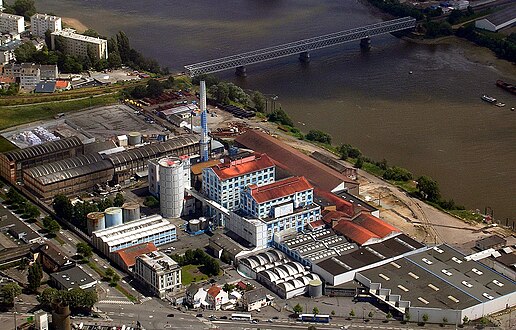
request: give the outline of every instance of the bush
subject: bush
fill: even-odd
[[[148,207],[153,208],[158,207],[159,205],[159,200],[158,200],[153,196],[147,196],[143,204]]]
[[[331,136],[328,134],[319,130],[310,130],[306,137],[307,140],[312,141],[318,142],[326,144],[331,144]]]
[[[407,181],[412,179],[413,177],[412,173],[405,169],[400,167],[394,166],[389,168],[384,172],[384,173],[382,177],[386,180],[403,181]]]

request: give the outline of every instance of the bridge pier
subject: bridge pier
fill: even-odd
[[[361,50],[366,51],[370,50],[371,46],[371,39],[368,37],[361,39],[360,44]]]
[[[301,52],[299,56],[299,60],[304,63],[309,63],[310,61],[310,53],[308,52]]]
[[[235,74],[240,77],[246,77],[247,75],[246,68],[245,66],[241,66],[236,68]]]

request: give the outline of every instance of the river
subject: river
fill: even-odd
[[[293,57],[248,67],[248,78],[234,78],[232,71],[220,74],[221,78],[234,81],[244,88],[255,89],[271,95],[278,95],[277,104],[283,107],[303,131],[315,128],[331,133],[334,144],[351,143],[372,159],[387,159],[389,163],[408,168],[417,175],[426,174],[438,181],[443,195],[471,209],[491,207],[497,219],[516,218],[516,113],[508,110],[516,105],[516,97],[496,87],[494,83],[499,77],[516,83],[516,69],[507,70],[473,62],[466,55],[473,47],[461,47],[454,44],[428,45],[413,44],[388,35],[373,38],[371,52],[361,53],[358,42],[314,52],[310,65],[303,65]],[[145,2],[133,0],[66,0],[37,0],[38,10],[75,18],[104,35],[113,35],[119,30],[125,31],[134,47],[174,71],[183,71],[183,65],[300,39],[334,32],[380,21],[370,8],[359,1],[349,0],[227,0],[221,1],[199,0],[194,1],[154,0]],[[506,108],[498,108],[479,100],[484,92],[507,103]]]

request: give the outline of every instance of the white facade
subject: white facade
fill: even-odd
[[[181,287],[181,269],[177,263],[171,258],[162,252],[154,251],[137,257],[133,271],[135,277],[156,295],[163,298],[167,292],[173,291]]]
[[[227,229],[232,231],[239,236],[258,248],[265,248],[268,242],[267,237],[267,225],[261,221],[257,219],[248,219],[233,212],[230,212],[229,217],[226,218],[225,225]]]
[[[0,13],[0,33],[10,33],[12,32],[17,33],[21,33],[25,31],[24,21],[24,17],[16,15],[4,13]]]
[[[46,32],[47,31],[54,32],[62,30],[61,17],[53,16],[45,14],[41,14],[37,13],[31,17],[31,34],[34,36],[44,37]]]
[[[42,310],[41,310],[34,312],[35,321],[35,325],[37,330],[49,330],[48,314]],[[1,0],[0,1],[0,8],[1,6]]]
[[[160,207],[161,213],[164,217],[177,218],[181,216],[184,204],[185,189],[190,189],[190,161],[188,156],[177,158],[163,158],[156,161],[149,161],[149,191],[152,193],[157,191],[160,199]]]
[[[88,56],[88,49],[92,49],[96,59],[108,59],[108,51],[107,40],[83,35],[75,33],[75,30],[69,29],[53,32],[51,35],[51,49],[56,50],[56,38],[61,38],[63,42],[64,51],[67,55],[80,56]]]
[[[14,77],[20,84],[20,88],[26,90],[30,90],[34,89],[39,82],[43,80],[52,80],[57,79],[58,75],[58,70],[57,65],[43,65],[31,63],[23,63],[19,64],[8,64],[4,66],[3,73],[5,75]]]

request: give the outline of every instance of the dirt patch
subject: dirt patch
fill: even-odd
[[[74,29],[79,33],[82,33],[88,29],[88,27],[78,20],[74,18],[66,17],[62,17],[62,23],[65,25]]]

